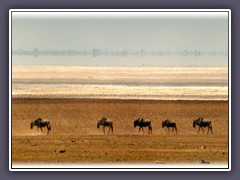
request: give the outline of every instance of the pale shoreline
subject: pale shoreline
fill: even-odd
[[[12,74],[12,94],[14,98],[29,98],[84,98],[111,99],[143,99],[166,100],[228,100],[228,67],[214,67],[209,68],[197,67],[177,67],[173,68],[167,67],[87,67],[63,67],[59,66],[55,67],[35,66],[29,67],[14,67]]]
[[[32,96],[24,97],[12,96],[11,100],[65,100],[80,101],[78,100],[85,101],[127,101],[134,101],[138,102],[142,101],[147,102],[147,101],[151,102],[151,101],[155,102],[159,101],[159,102],[163,101],[170,102],[207,102],[229,102],[229,100],[227,99],[152,99],[130,98],[117,98],[119,97],[113,98],[108,98],[98,97],[100,98],[92,97],[93,98],[89,97],[40,97]]]

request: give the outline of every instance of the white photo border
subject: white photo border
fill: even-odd
[[[10,9],[9,12],[9,170],[12,171],[231,171],[231,10],[229,9]],[[228,12],[228,76],[228,138],[228,165],[202,165],[185,164],[169,165],[164,164],[162,165],[143,165],[135,164],[137,165],[122,164],[118,165],[114,164],[93,164],[89,165],[69,164],[56,165],[52,164],[17,164],[13,166],[12,161],[12,13],[17,12],[27,13],[32,12],[117,12],[141,12],[139,13],[147,12]]]

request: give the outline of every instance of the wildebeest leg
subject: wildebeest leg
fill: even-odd
[[[104,134],[105,134],[105,127],[104,125],[102,129]]]
[[[210,130],[213,135],[212,126],[208,126],[208,131],[207,135],[209,132],[209,128]]]
[[[43,133],[42,127],[40,127],[40,128]]]
[[[142,127],[139,128],[139,134],[142,128],[143,135],[144,133],[144,128]]]
[[[109,127],[108,134],[109,134],[111,127],[110,125]]]
[[[113,122],[110,127],[111,129],[113,135]]]
[[[148,126],[148,134],[150,134],[151,133],[152,135],[152,127],[150,126]]]
[[[175,127],[176,135],[177,133],[177,129],[175,125],[174,129]]]
[[[166,127],[166,135],[167,133],[168,127],[167,129]]]
[[[166,128],[166,133],[167,135],[169,130],[167,126]]]
[[[140,132],[141,128],[144,134],[144,132],[143,127],[140,127],[139,129],[139,134]]]
[[[202,127],[199,126],[198,134],[200,132],[200,128]]]
[[[210,126],[210,128],[210,129],[213,135],[212,126]]]

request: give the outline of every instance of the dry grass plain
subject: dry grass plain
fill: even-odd
[[[191,163],[198,164],[205,162],[212,164],[221,163],[228,164],[228,152],[228,101],[164,101],[142,100],[124,100],[78,99],[22,99],[12,99],[12,147],[11,151],[13,163],[49,163],[53,164],[72,163],[84,164],[85,163],[135,163],[142,164],[146,163],[151,164]],[[206,134],[206,128],[204,135],[201,131],[198,135],[197,129],[192,128],[192,121],[200,116],[212,120],[213,130],[214,134]],[[146,128],[144,134],[138,132],[138,128],[133,128],[133,121],[140,117],[151,120],[153,128],[153,134],[148,136]],[[30,122],[39,117],[50,120],[52,128],[52,130],[48,136],[45,128],[42,134],[42,132],[36,128],[30,130]],[[104,135],[101,129],[97,129],[96,124],[104,116],[114,121],[114,134]],[[161,122],[167,118],[176,122],[178,130],[178,134],[167,134],[165,129],[161,128]]]

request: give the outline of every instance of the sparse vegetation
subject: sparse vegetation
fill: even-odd
[[[172,101],[128,100],[109,100],[65,99],[12,99],[12,159],[13,163],[33,163],[35,162],[54,163],[139,163],[167,164],[170,163],[228,163],[228,101]],[[199,129],[194,129],[192,125],[193,120],[202,115],[205,119],[211,119],[213,127],[214,134],[203,134],[196,131]],[[42,132],[37,130],[37,128],[31,130],[29,126],[30,122],[39,117],[51,120],[52,129],[51,133],[47,136],[47,131]],[[133,128],[133,121],[140,117],[151,120],[153,129],[153,134],[148,135],[146,128],[145,134],[139,133],[137,128]],[[114,134],[103,135],[102,130],[97,128],[97,121],[104,116],[110,119],[114,122]],[[167,134],[166,129],[161,127],[161,122],[168,118],[173,120],[177,123],[178,129],[178,134]]]

